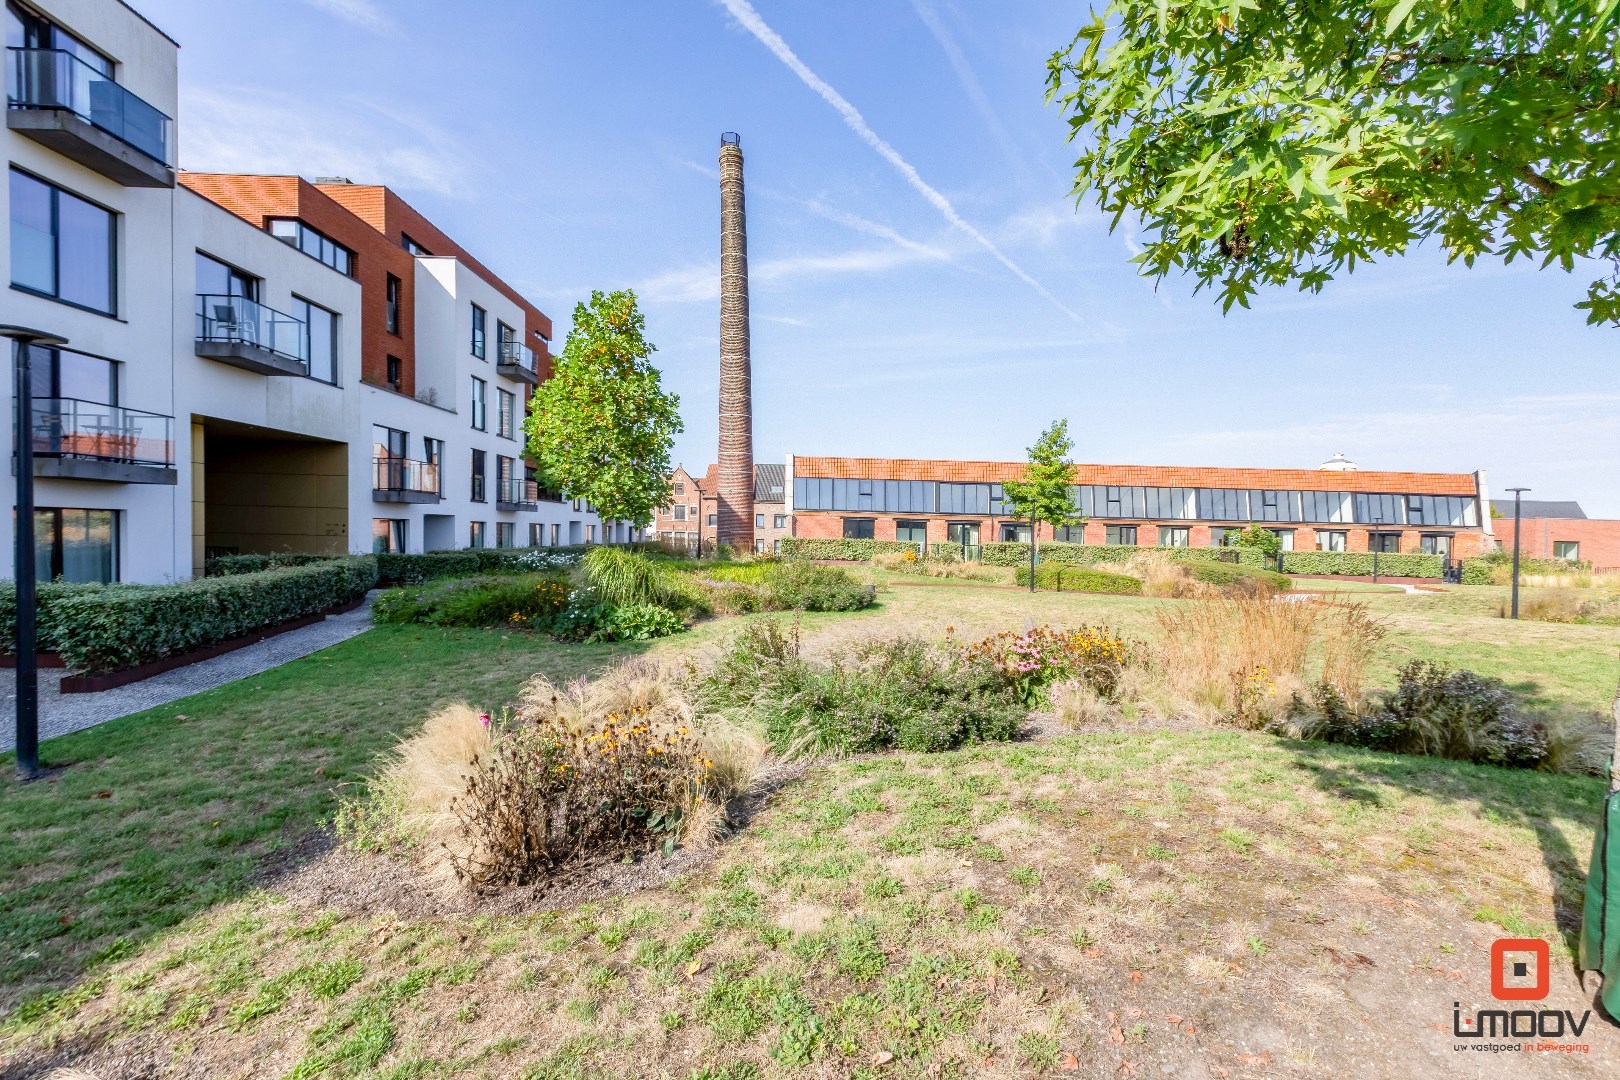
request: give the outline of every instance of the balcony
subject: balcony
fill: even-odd
[[[497,374],[535,385],[540,381],[537,358],[532,349],[518,341],[509,339],[499,343],[497,362]]]
[[[32,437],[35,476],[122,483],[176,485],[177,473],[174,462],[173,417],[70,398],[34,398],[32,413]]]
[[[497,481],[497,511],[534,511],[538,509],[539,487],[535,481],[514,478]]]
[[[242,297],[202,294],[197,297],[196,355],[214,360],[260,374],[275,376],[303,376],[307,374],[307,331],[304,321]]]
[[[176,180],[170,162],[172,121],[164,114],[76,56],[63,50],[8,47],[8,127],[127,187],[174,187]]]
[[[436,503],[440,501],[440,472],[438,464],[390,456],[374,457],[373,500],[377,502],[400,503]]]

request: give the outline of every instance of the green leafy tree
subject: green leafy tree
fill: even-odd
[[[1262,526],[1250,523],[1235,539],[1233,546],[1253,548],[1272,558],[1282,550],[1282,540],[1277,534]]]
[[[1261,286],[1291,283],[1315,292],[1340,272],[1434,236],[1453,260],[1538,258],[1567,270],[1596,268],[1583,308],[1590,324],[1620,323],[1620,0],[1123,0],[1113,0],[1048,62],[1048,94],[1069,114],[1070,138],[1081,144],[1074,195],[1094,199],[1116,227],[1126,214],[1143,222],[1149,235],[1137,260],[1154,280],[1181,271],[1218,290],[1225,311],[1242,304]]]
[[[1005,497],[1013,504],[1015,515],[1031,520],[1031,567],[1035,564],[1038,547],[1038,523],[1047,523],[1055,529],[1082,521],[1071,494],[1074,466],[1069,456],[1074,444],[1067,435],[1067,420],[1057,420],[1051,424],[1028,451],[1028,463],[1022,480],[1006,480],[1002,485]],[[1030,591],[1034,590],[1034,574],[1032,569]]]
[[[576,305],[571,329],[550,378],[540,384],[531,399],[525,426],[528,452],[549,488],[589,501],[604,521],[623,520],[643,529],[651,523],[656,508],[666,504],[672,495],[670,454],[673,437],[683,430],[678,397],[662,390],[659,371],[648,362],[655,349],[644,337],[645,320],[632,290],[593,292],[589,302]]]

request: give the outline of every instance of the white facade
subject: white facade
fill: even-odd
[[[208,551],[372,550],[375,520],[404,520],[405,549],[418,551],[469,546],[473,522],[483,522],[484,546],[625,541],[632,535],[621,526],[605,537],[596,516],[579,503],[544,499],[501,508],[497,461],[510,458],[513,477],[522,480],[522,383],[497,372],[497,320],[522,331],[521,309],[455,258],[417,258],[415,363],[419,400],[361,382],[361,287],[356,281],[173,182],[179,126],[171,121],[160,160],[101,126],[104,115],[89,109],[10,109],[3,139],[9,181],[0,188],[0,251],[11,287],[0,292],[0,321],[68,338],[67,357],[50,367],[62,393],[35,384],[36,506],[84,523],[78,555],[62,553],[78,540],[46,529],[58,574],[95,577],[94,559],[105,559],[117,581],[163,582],[198,574]],[[260,306],[296,317],[307,302],[336,315],[334,383],[300,374],[267,374],[217,350],[200,356],[198,252],[235,269]],[[170,119],[177,115],[176,44],[118,0],[41,0],[28,6],[46,21],[30,23],[40,61],[79,65],[73,50],[88,46],[99,71]],[[423,460],[428,437],[442,445],[437,500],[404,502],[377,490],[375,424],[407,433],[406,458]],[[111,302],[65,303],[63,282],[82,270],[83,238],[69,233],[75,213],[100,221],[110,211],[113,236]],[[106,370],[97,360],[112,362],[112,388],[100,394],[68,379],[68,369]],[[472,304],[488,312],[485,360],[472,356]],[[473,425],[473,377],[484,380],[487,419],[481,430]],[[472,451],[485,453],[484,499],[474,499]],[[511,435],[500,431],[500,390],[514,395]],[[0,577],[13,576],[12,545],[0,552]],[[11,458],[15,435],[8,408],[3,450]],[[46,77],[26,93],[49,94],[59,81]],[[17,396],[7,355],[8,407]],[[62,122],[43,134],[24,126]],[[45,199],[54,217],[35,212]]]

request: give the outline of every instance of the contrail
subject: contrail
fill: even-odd
[[[853,105],[803,63],[782,38],[764,22],[748,0],[720,0],[731,14],[811,89],[836,110],[855,133],[898,171],[908,184],[937,209],[951,224],[971,237],[1018,277],[1075,321],[1080,322],[1080,317],[1051,293],[1048,289],[1007,256],[987,237],[962,217],[942,194],[922,179],[916,170],[888,143],[875,133]]]
[[[1011,161],[1021,169],[1024,164],[1010,135],[991,103],[966,56],[946,26],[930,0],[912,0],[912,6],[937,42],[957,76],[960,86],[979,112]]]

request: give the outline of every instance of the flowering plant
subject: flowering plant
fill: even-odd
[[[1104,697],[1112,697],[1124,670],[1142,656],[1142,645],[1107,627],[1084,626],[1060,631],[1044,625],[1016,634],[1007,630],[962,647],[965,659],[990,661],[1021,703],[1030,708],[1038,704],[1046,687],[1059,680],[1080,679]]]

